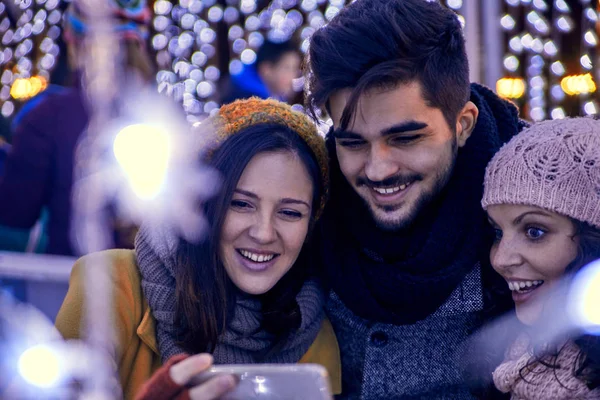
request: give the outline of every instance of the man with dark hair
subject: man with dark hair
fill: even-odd
[[[343,375],[343,398],[380,399],[469,399],[481,394],[486,386],[467,373],[471,355],[457,351],[467,338],[487,321],[511,309],[512,304],[506,283],[496,276],[489,264],[489,250],[493,237],[480,204],[485,166],[496,151],[524,126],[515,107],[480,85],[470,84],[463,32],[455,14],[437,3],[420,0],[360,0],[347,6],[327,25],[312,35],[309,53],[307,107],[315,116],[324,108],[334,123],[326,139],[331,159],[331,198],[317,233],[321,259],[331,284],[328,312],[340,344]],[[494,365],[489,365],[489,383]]]
[[[231,76],[223,100],[225,104],[241,99],[257,96],[265,99],[271,97],[285,102],[293,95],[293,80],[299,76],[301,59],[297,46],[291,41],[277,42],[266,40],[258,50],[255,63],[247,66],[238,74]]]

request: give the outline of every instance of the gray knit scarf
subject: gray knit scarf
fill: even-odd
[[[262,358],[274,344],[274,336],[263,329],[261,325],[262,318],[260,301],[252,296],[240,297],[237,301],[233,318],[224,334],[220,337],[213,353],[215,364],[237,364],[262,362],[269,363],[294,363],[299,361],[314,341],[319,331],[324,314],[323,309],[324,297],[317,281],[309,280],[303,286],[296,298],[301,312],[301,325],[297,332],[291,335],[275,354],[269,354],[266,358]],[[156,322],[156,336],[163,363],[173,355],[186,352],[177,343],[175,322],[175,275],[177,236],[174,232],[164,227],[143,225],[136,237],[135,245],[138,267],[142,277],[142,288]]]

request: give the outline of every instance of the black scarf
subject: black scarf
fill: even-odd
[[[466,145],[460,149],[450,181],[435,201],[420,212],[419,216],[407,229],[397,232],[386,232],[376,227],[366,206],[340,173],[333,137],[329,136],[327,142],[331,157],[332,195],[320,227],[322,256],[331,286],[347,307],[360,317],[384,323],[410,324],[425,318],[439,308],[477,263],[487,260],[492,234],[480,205],[485,167],[501,144],[517,133],[522,126],[516,108],[510,103],[501,100],[486,88],[473,84],[471,99],[479,108],[479,117],[473,132]]]

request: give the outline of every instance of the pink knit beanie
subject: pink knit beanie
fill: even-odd
[[[487,167],[484,184],[483,208],[487,209],[490,205],[509,204],[532,205],[558,213],[600,228],[600,122],[589,118],[574,118],[540,122],[523,131],[501,148]]]

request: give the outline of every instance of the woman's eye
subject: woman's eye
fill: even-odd
[[[541,238],[545,235],[545,231],[539,228],[532,227],[528,227],[526,231],[527,236],[531,239],[536,240]]]
[[[502,230],[498,229],[494,229],[494,240],[495,242],[499,242],[502,238],[502,234],[503,236]]]
[[[303,214],[299,212],[291,210],[282,210],[281,213],[284,216],[289,219],[299,219],[303,217]]]
[[[248,202],[240,200],[232,200],[231,203],[231,207],[239,209],[247,209],[251,207],[251,206]]]

